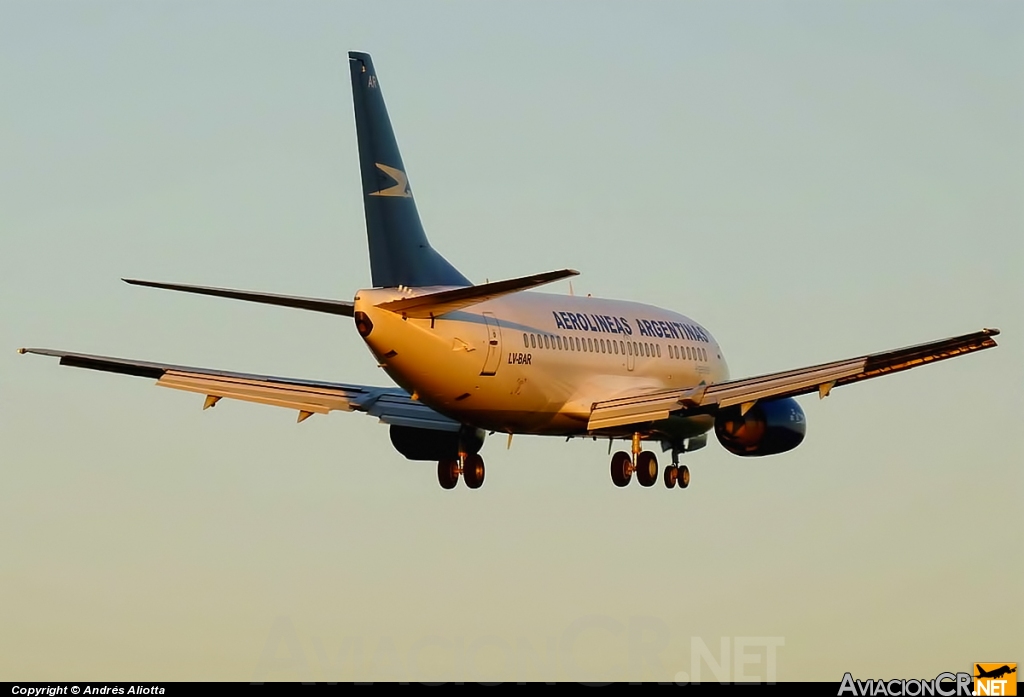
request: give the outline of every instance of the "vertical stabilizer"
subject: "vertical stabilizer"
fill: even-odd
[[[370,56],[364,53],[349,52],[349,65],[351,74],[372,281],[374,287],[450,285],[472,285],[469,281],[430,246],[422,227],[406,173]]]

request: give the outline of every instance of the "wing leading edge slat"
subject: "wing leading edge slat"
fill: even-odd
[[[844,385],[997,346],[993,337],[999,334],[998,329],[985,329],[978,332],[845,360],[694,388],[656,392],[594,403],[587,429],[594,431],[631,424],[662,420],[673,414],[697,413],[737,405],[748,405],[762,399],[789,397],[815,392],[824,397],[836,386]]]

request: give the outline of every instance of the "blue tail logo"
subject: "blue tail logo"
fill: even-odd
[[[393,179],[396,183],[395,185],[378,191],[369,193],[370,196],[383,196],[409,198],[412,197],[406,174],[401,170],[378,163],[374,163],[376,167]]]

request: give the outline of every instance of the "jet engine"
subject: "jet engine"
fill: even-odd
[[[804,412],[792,397],[768,401],[759,401],[743,415],[738,405],[720,410],[715,419],[715,433],[720,443],[731,453],[747,457],[771,455],[792,450],[802,442],[806,428]]]
[[[393,446],[409,460],[436,461],[457,457],[461,448],[464,453],[473,454],[478,453],[484,442],[486,432],[479,429],[464,427],[459,431],[443,431],[396,425],[390,425],[390,436]]]

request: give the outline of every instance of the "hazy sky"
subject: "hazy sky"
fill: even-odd
[[[0,679],[671,680],[690,673],[694,646],[732,664],[746,637],[771,637],[748,652],[745,674],[765,679],[771,643],[779,679],[926,677],[981,661],[1024,660],[1021,414],[1024,202],[1024,7],[1020,3],[742,2],[586,3],[256,2],[0,3]],[[997,349],[800,400],[810,421],[807,440],[794,452],[761,460],[737,459],[715,443],[688,457],[693,482],[687,491],[611,486],[605,443],[523,437],[489,440],[484,488],[441,491],[432,464],[407,462],[391,448],[386,428],[359,414],[333,414],[296,425],[294,412],[227,401],[203,413],[201,396],[154,389],[148,380],[57,367],[56,361],[14,353],[26,344],[307,378],[388,384],[347,319],[129,287],[117,280],[128,276],[348,299],[369,279],[346,51],[372,53],[422,216],[434,246],[473,280],[493,280],[571,266],[580,270],[575,292],[650,302],[690,314],[716,335],[736,376],[795,367],[997,326],[1004,330]]]

